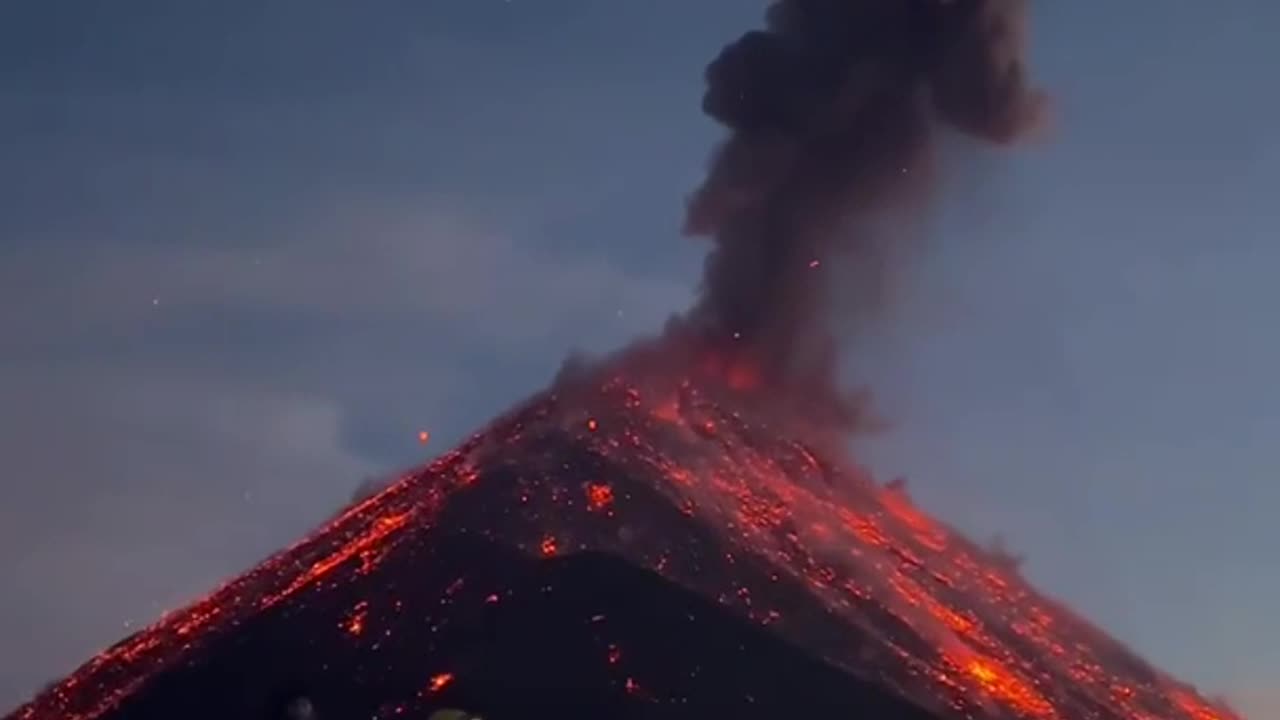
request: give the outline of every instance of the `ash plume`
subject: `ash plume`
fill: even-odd
[[[940,131],[950,130],[998,145],[1017,141],[1041,122],[1044,97],[1028,83],[1024,54],[1024,0],[777,0],[768,8],[766,30],[749,32],[723,50],[706,70],[705,112],[729,129],[729,136],[713,156],[708,176],[689,201],[685,233],[709,237],[715,245],[706,262],[700,298],[685,320],[716,348],[731,348],[738,362],[749,363],[770,387],[836,399],[836,349],[826,314],[829,295],[836,285],[863,299],[868,289],[847,284],[877,284],[884,243],[893,240],[862,221],[921,199],[931,185],[930,157]]]

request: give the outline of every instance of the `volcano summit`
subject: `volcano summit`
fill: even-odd
[[[316,533],[194,604],[117,644],[12,714],[9,720],[278,717],[301,697],[315,717],[424,718],[438,707],[463,706],[486,717],[677,717],[726,711],[747,717],[776,717],[779,712],[837,711],[843,717],[1105,720],[1236,720],[1028,585],[1004,559],[988,553],[917,509],[900,488],[879,486],[823,446],[820,436],[777,425],[756,407],[755,397],[707,373],[647,375],[637,364],[613,363],[535,397],[458,448],[344,512]]]

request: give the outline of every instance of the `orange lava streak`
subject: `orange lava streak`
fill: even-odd
[[[1017,710],[1035,718],[1055,718],[1057,714],[1052,705],[1030,685],[1011,672],[990,660],[975,659],[968,663],[966,670],[991,696],[1004,701]]]
[[[1175,705],[1194,720],[1227,720],[1226,716],[1217,713],[1191,693],[1178,689],[1171,691],[1170,696]]]
[[[222,608],[215,606],[206,608],[198,607],[193,609],[188,615],[177,622],[174,629],[175,635],[184,636],[191,634],[208,625],[218,618],[222,612]]]
[[[366,601],[359,601],[353,608],[350,614],[343,625],[343,629],[350,635],[357,637],[363,634],[368,614],[369,603]]]
[[[427,690],[431,693],[435,693],[440,691],[453,682],[455,677],[453,673],[445,672],[434,676],[429,680]]]
[[[269,606],[322,578],[347,561],[375,548],[386,538],[406,525],[415,513],[412,509],[393,514],[377,517],[366,531],[315,563],[282,591],[264,598],[262,607]]]

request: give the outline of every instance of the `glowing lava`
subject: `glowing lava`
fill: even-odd
[[[434,693],[442,690],[454,680],[454,674],[446,672],[438,674],[432,677],[428,684],[428,692]]]
[[[612,505],[614,500],[612,489],[609,485],[592,483],[588,485],[586,490],[588,506],[591,510],[599,512],[607,511]]]

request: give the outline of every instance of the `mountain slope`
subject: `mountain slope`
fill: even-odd
[[[848,717],[888,717],[927,720],[929,714],[869,684],[858,681],[662,578],[610,556],[585,554],[550,559],[532,558],[475,538],[436,533],[428,545],[386,559],[381,572],[413,576],[413,582],[388,592],[380,572],[354,578],[338,591],[315,594],[305,602],[281,604],[242,623],[236,631],[213,640],[188,663],[169,670],[119,704],[112,717],[202,719],[284,717],[289,704],[304,697],[319,717],[415,717],[443,707],[462,707],[491,719],[541,717],[572,718],[671,717],[727,711],[746,717],[769,717],[807,707],[841,708]]]
[[[617,362],[535,398],[459,448],[344,513],[312,536],[197,603],[108,650],[12,716],[16,718],[147,718],[159,715],[276,712],[285,695],[318,696],[317,709],[416,715],[438,701],[432,685],[498,717],[524,701],[661,717],[721,704],[776,715],[781,701],[793,708],[847,707],[852,717],[923,717],[916,705],[938,718],[1062,718],[1066,720],[1228,720],[1232,718],[1028,585],[1013,568],[920,512],[900,489],[879,487],[848,467],[818,432],[779,420],[774,403],[717,374],[678,377]],[[605,606],[595,648],[574,630],[537,633],[537,626],[570,628]],[[673,608],[690,602],[678,586],[712,603],[682,623]],[[210,693],[243,704],[222,707],[199,698]],[[562,599],[530,604],[531,587]],[[620,561],[652,572],[642,577],[615,565]],[[763,636],[742,621],[765,627]]]

